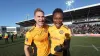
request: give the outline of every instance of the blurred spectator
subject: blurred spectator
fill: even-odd
[[[10,33],[10,36],[12,43],[13,41],[14,34],[12,33]]]
[[[4,35],[5,43],[8,43],[8,33],[5,33]]]
[[[100,34],[100,24],[79,24],[75,25],[69,26],[71,29],[74,35],[75,34]]]
[[[2,34],[0,32],[0,41],[2,38]]]
[[[13,36],[14,39],[17,39],[17,33],[14,33]]]

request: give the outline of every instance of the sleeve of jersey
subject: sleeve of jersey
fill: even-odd
[[[32,41],[32,37],[30,32],[27,32],[25,36],[25,45],[31,45]]]
[[[68,28],[67,33],[65,33],[66,38],[64,39],[68,38],[66,39],[71,39],[71,30],[69,29]]]

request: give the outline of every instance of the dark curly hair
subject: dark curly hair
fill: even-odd
[[[53,17],[55,13],[61,13],[64,17],[63,10],[59,8],[58,8],[56,8],[53,12]]]

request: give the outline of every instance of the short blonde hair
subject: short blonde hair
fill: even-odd
[[[36,13],[37,12],[42,12],[44,15],[44,11],[42,9],[38,8],[34,11],[34,16]]]

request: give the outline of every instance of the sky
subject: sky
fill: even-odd
[[[28,18],[31,19],[35,16],[32,14],[34,14],[34,10],[37,8],[41,8],[45,13],[45,15],[50,14],[52,13],[55,8],[60,8],[64,10],[66,10],[66,1],[68,0],[0,0],[0,26],[13,26],[11,27],[15,26],[19,26],[14,23],[16,23],[22,21],[27,20],[27,15],[29,15]],[[94,4],[99,3],[100,3],[100,0],[73,0],[76,1],[72,4],[73,8],[76,8],[85,6]]]

